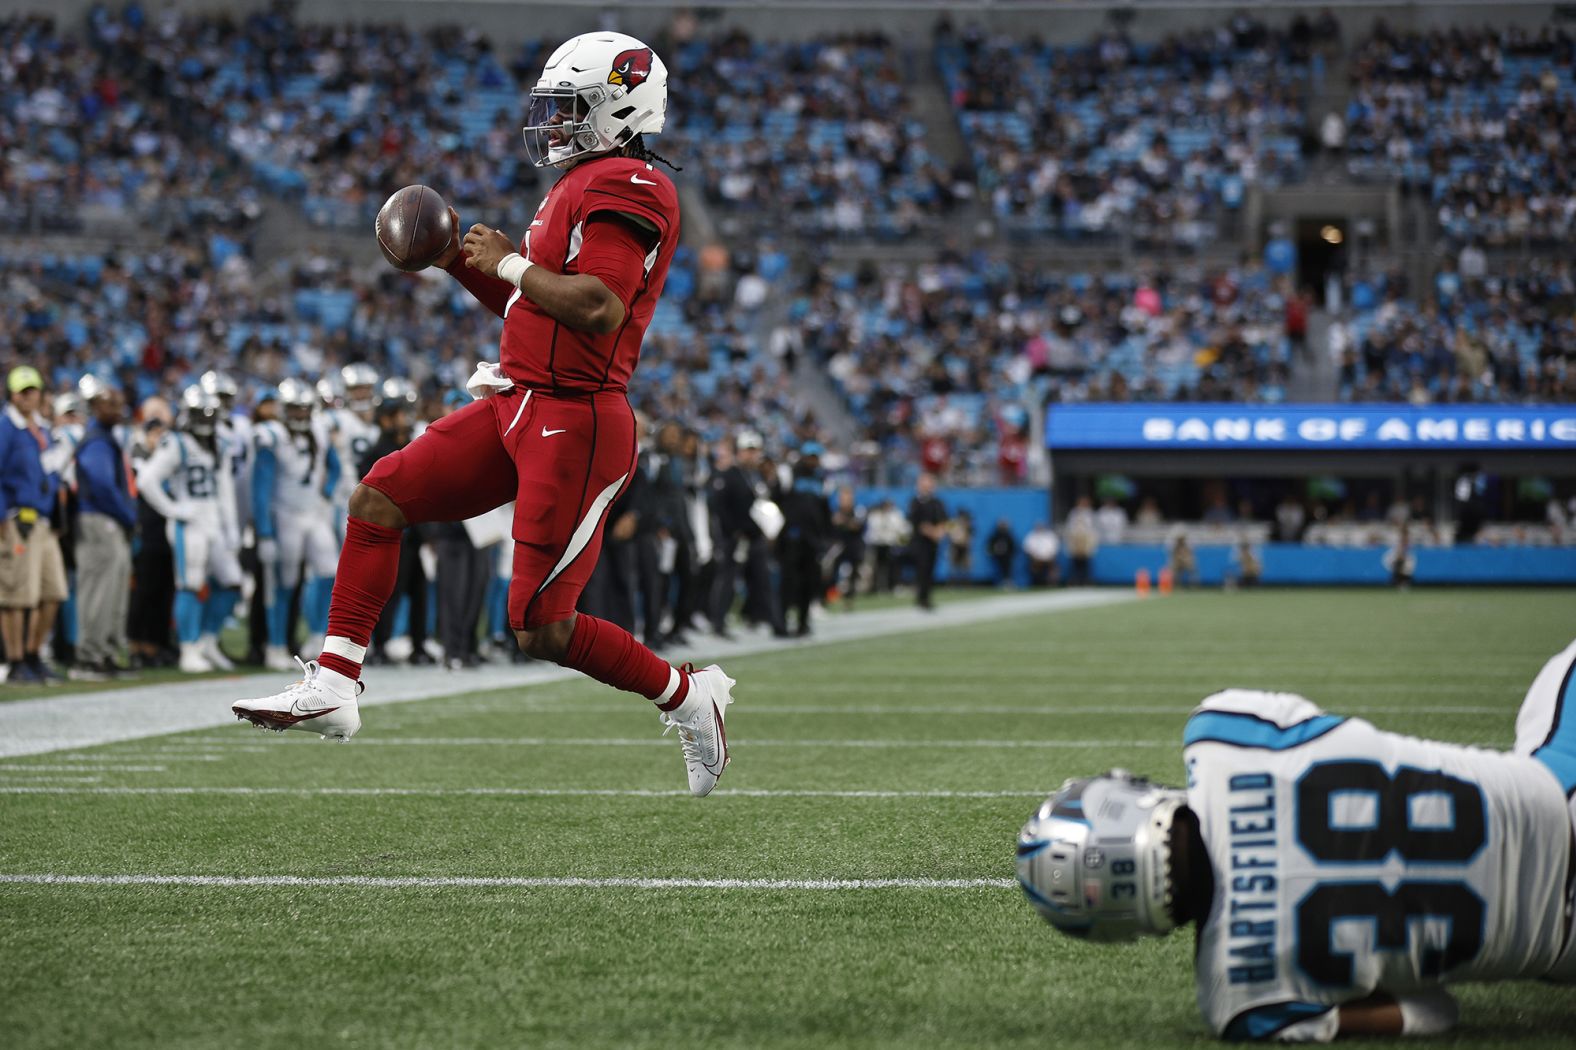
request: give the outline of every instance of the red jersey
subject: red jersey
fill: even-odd
[[[642,278],[628,295],[624,322],[612,333],[599,333],[571,327],[558,321],[508,283],[464,269],[463,253],[449,269],[485,304],[505,317],[499,358],[503,371],[518,383],[535,390],[573,392],[624,391],[637,364],[643,338],[662,290],[679,237],[680,211],[676,189],[666,175],[642,159],[609,157],[580,163],[565,173],[545,196],[517,251],[534,264],[560,274],[578,273],[586,221],[600,211],[633,215],[655,227],[655,240],[644,260]]]

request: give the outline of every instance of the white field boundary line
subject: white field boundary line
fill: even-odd
[[[1035,740],[980,739],[970,740],[814,739],[747,738],[729,740],[730,747],[774,747],[831,749],[1011,749],[1124,748],[1182,748],[1178,739],[1150,740],[1115,739]],[[553,738],[531,737],[499,738],[453,737],[403,737],[360,739],[354,742],[359,746],[398,747],[512,747],[525,748],[548,747],[672,747],[671,741],[655,735],[649,738]],[[309,738],[281,744],[280,746],[311,746],[320,742]]]
[[[750,718],[766,715],[923,716],[971,717],[982,715],[1000,715],[1133,717],[1165,715],[1185,718],[1197,708],[1176,705],[1065,706],[1035,705],[983,705],[964,703],[949,707],[937,705],[777,704],[749,707]],[[445,707],[445,712],[466,713],[521,711],[536,715],[609,714],[641,712],[630,704],[576,704],[565,700],[550,706],[546,703],[512,704],[499,701],[464,703]],[[1366,714],[1504,714],[1514,710],[1516,703],[1506,705],[1402,706],[1342,705],[1342,713],[1360,717]]]
[[[479,787],[462,788],[318,787],[309,788],[232,786],[156,786],[56,787],[0,784],[0,795],[179,796],[396,797],[603,798],[689,798],[691,793],[685,789],[584,789]],[[971,800],[1048,798],[1052,791],[930,790],[788,789],[716,789],[709,798],[797,798]]]
[[[844,891],[900,889],[923,890],[1004,890],[1016,887],[1013,879],[999,878],[948,879],[916,878],[794,879],[747,879],[663,877],[547,877],[336,876],[318,877],[283,875],[241,876],[134,874],[89,875],[44,873],[36,874],[0,874],[0,884],[21,885],[75,886],[255,888],[260,887],[391,889],[424,888],[589,889],[799,891]]]
[[[240,698],[272,694],[289,681],[287,675],[267,674],[152,685],[0,703],[0,758],[95,746],[112,742],[158,736],[235,723],[229,704]],[[954,628],[1029,615],[1093,608],[1135,600],[1125,591],[1077,590],[1048,593],[1009,595],[942,606],[933,612],[905,609],[850,614],[824,620],[815,637],[806,639],[742,638],[729,642],[706,638],[703,647],[690,647],[661,654],[676,663],[723,661],[736,656],[795,651],[812,647],[929,630]],[[489,667],[457,674],[434,668],[370,668],[365,675],[369,691],[361,700],[362,706],[418,701],[574,679],[580,673],[555,666],[529,665],[522,667]]]

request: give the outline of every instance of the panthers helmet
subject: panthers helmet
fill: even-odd
[[[214,395],[220,399],[221,404],[227,407],[234,404],[235,400],[239,395],[239,387],[235,380],[228,374],[214,370],[208,370],[199,379],[198,384],[202,390]]]
[[[418,404],[419,398],[416,388],[409,380],[402,377],[391,377],[383,381],[378,391],[377,404],[379,408],[394,404],[413,409]]]
[[[318,403],[325,408],[335,408],[343,402],[344,389],[337,376],[330,375],[321,377],[315,384],[315,389],[318,399]]]
[[[291,431],[304,432],[309,429],[313,413],[319,404],[318,392],[313,386],[304,380],[294,377],[287,377],[278,384],[279,402],[283,408],[286,425]]]
[[[189,387],[181,395],[176,420],[177,428],[200,438],[209,438],[214,434],[223,410],[217,394],[204,390],[200,383]]]
[[[1017,876],[1023,892],[1043,918],[1066,934],[1095,941],[1129,941],[1145,935],[1165,935],[1173,929],[1170,833],[1176,814],[1186,804],[1186,792],[1154,784],[1118,768],[1095,778],[1070,779],[1028,820],[1017,840]]]
[[[374,406],[376,399],[376,388],[379,382],[378,372],[370,365],[364,362],[356,362],[342,367],[339,374],[340,384],[345,392],[345,405],[355,412],[367,412]]]
[[[523,135],[529,159],[536,167],[561,166],[577,158],[622,147],[639,134],[661,132],[665,124],[667,101],[667,68],[653,50],[638,39],[621,33],[606,31],[576,35],[553,52],[531,93]]]

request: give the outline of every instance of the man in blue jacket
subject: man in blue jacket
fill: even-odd
[[[54,683],[60,676],[44,665],[39,655],[59,607],[69,594],[61,549],[49,521],[58,496],[58,475],[45,470],[44,455],[51,441],[39,411],[42,400],[43,379],[35,368],[23,365],[11,369],[7,383],[10,400],[0,418],[0,507],[5,516],[0,527],[0,636],[5,644],[11,682]]]
[[[77,678],[118,674],[117,656],[125,644],[131,573],[131,538],[136,524],[136,506],[132,496],[124,452],[115,437],[114,429],[124,416],[124,399],[119,389],[89,374],[78,383],[79,392],[92,417],[76,453],[79,515],[76,546],[79,630]]]

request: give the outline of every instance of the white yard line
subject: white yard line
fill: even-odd
[[[328,787],[220,786],[120,786],[74,788],[0,784],[0,795],[41,795],[148,796],[171,795],[214,796],[371,797],[455,797],[550,798],[554,797],[663,798],[689,798],[689,790],[471,787],[453,788]],[[708,797],[769,798],[910,799],[1019,799],[1047,797],[1051,790],[1007,791],[780,789],[717,789]]]
[[[231,888],[270,887],[391,889],[424,888],[613,889],[667,890],[682,889],[779,891],[841,891],[895,889],[941,890],[1009,889],[1015,886],[1014,880],[1002,878],[946,879],[916,878],[798,879],[729,879],[642,877],[394,877],[354,876],[309,877],[288,875],[236,876],[137,874],[88,875],[47,873],[43,874],[0,874],[0,884],[23,884],[56,886],[205,887]]]
[[[44,764],[10,763],[0,764],[0,771],[15,772],[68,772],[91,773],[114,772],[167,772],[167,765],[151,765],[115,764],[82,761],[65,764]]]
[[[0,757],[52,752],[182,732],[234,722],[229,706],[236,699],[273,693],[289,680],[284,674],[264,674],[152,685],[0,703]],[[1128,592],[1091,590],[1009,595],[941,606],[933,612],[905,609],[827,617],[820,622],[814,638],[786,640],[746,637],[728,643],[707,637],[702,646],[662,654],[672,660],[721,661],[735,656],[784,651],[933,629],[951,628],[1035,614],[1096,607],[1132,600]],[[578,677],[578,672],[539,664],[519,667],[494,666],[456,674],[433,668],[371,668],[365,674],[368,690],[362,705],[410,702],[506,688],[517,688]]]

